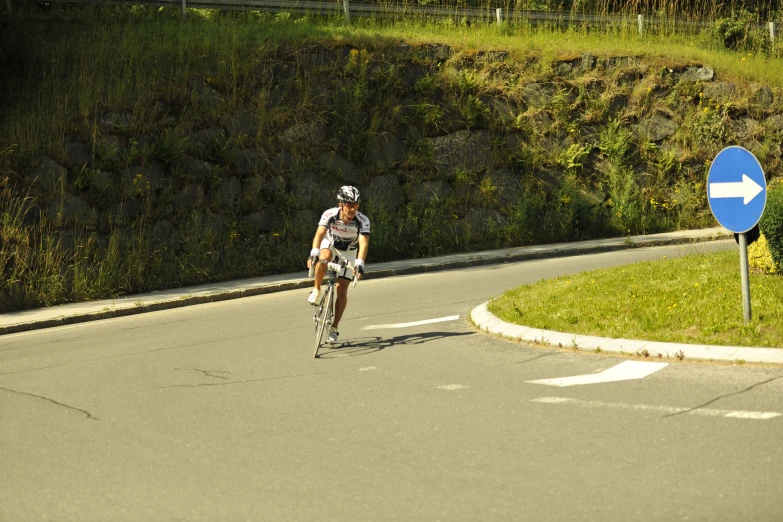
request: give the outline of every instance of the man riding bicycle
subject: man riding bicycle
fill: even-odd
[[[361,279],[369,246],[370,222],[366,215],[358,211],[360,196],[359,190],[352,186],[342,186],[337,193],[338,207],[332,208],[324,212],[320,220],[312,243],[312,247],[307,264],[309,269],[315,262],[314,288],[308,299],[309,304],[318,305],[322,296],[321,289],[322,281],[327,271],[327,262],[341,260],[354,266],[354,273],[349,275],[349,269],[345,268],[338,274],[334,322],[331,326],[327,342],[336,343],[339,335],[338,326],[342,315],[346,307],[348,287],[353,278]]]

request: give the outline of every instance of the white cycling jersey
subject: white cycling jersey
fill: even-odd
[[[370,222],[368,217],[361,212],[357,212],[354,219],[348,223],[344,223],[340,218],[340,207],[335,207],[324,212],[319,222],[319,226],[323,226],[328,230],[325,239],[336,249],[342,251],[349,251],[358,249],[358,241],[360,235],[370,235]]]

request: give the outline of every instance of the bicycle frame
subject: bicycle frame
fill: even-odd
[[[316,340],[315,338],[315,345],[314,358],[317,358],[319,349],[323,345],[324,337],[329,328],[333,324],[334,319],[336,300],[336,286],[337,274],[345,268],[347,268],[355,273],[354,267],[345,263],[327,262],[327,273],[322,284],[325,288],[324,294],[320,302],[317,306],[314,315]],[[357,286],[358,280],[355,276],[353,282],[353,286]],[[311,268],[311,277],[315,270]]]

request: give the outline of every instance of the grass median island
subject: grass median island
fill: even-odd
[[[559,277],[516,288],[489,303],[489,311],[505,321],[548,330],[603,337],[697,344],[741,346],[783,347],[783,278],[778,276],[750,274],[753,320],[744,326],[738,251],[732,251],[647,262]]]

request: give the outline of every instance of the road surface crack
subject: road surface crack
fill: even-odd
[[[538,359],[555,355],[560,355],[559,353],[555,352],[549,352],[551,353],[540,354],[542,355],[537,355],[531,358],[526,359],[519,361],[517,361],[513,364],[519,364],[531,362]]]
[[[219,379],[228,380],[228,378],[220,375],[213,375],[217,373],[221,373],[231,375],[231,372],[225,371],[221,371],[205,370],[193,368],[194,369],[188,369],[174,368],[174,370],[183,371],[192,371],[199,372],[205,375],[205,376],[217,378]]]
[[[687,414],[690,412],[704,408],[722,399],[733,396],[745,393],[757,387],[782,378],[783,376],[777,376],[764,381],[759,382],[741,390],[716,397],[708,401],[703,404],[674,413],[662,416],[662,418],[672,417]]]
[[[88,419],[95,420],[100,420],[92,414],[86,410],[62,403],[50,398],[35,394],[11,389],[3,387],[0,387],[0,390],[8,391],[9,392],[41,399],[59,406],[69,409],[77,411],[87,416]]]
[[[317,372],[311,373],[289,375],[258,379],[254,379],[223,382],[218,382],[195,384],[184,384],[161,387],[154,389],[186,388],[191,388],[211,386],[224,386],[228,385],[249,383],[285,379],[302,377],[318,375],[332,373],[330,372]]]

